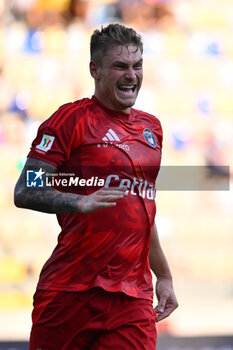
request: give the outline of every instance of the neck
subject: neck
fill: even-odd
[[[95,91],[94,95],[103,105],[112,110],[119,113],[126,114],[130,114],[131,108],[132,107],[130,107],[123,109],[117,108],[113,106],[109,103],[106,103],[105,99],[101,97],[102,96]]]

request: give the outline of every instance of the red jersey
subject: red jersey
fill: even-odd
[[[91,100],[87,98],[61,106],[52,116],[41,125],[36,138],[33,142],[29,157],[36,158],[55,165],[61,177],[67,174],[65,182],[56,181],[57,190],[87,195],[103,186],[113,186],[128,187],[129,195],[118,201],[115,207],[101,209],[89,214],[75,213],[61,214],[57,215],[61,230],[58,239],[58,243],[50,257],[42,269],[37,288],[64,291],[83,291],[98,286],[108,291],[121,291],[130,296],[152,300],[153,296],[153,291],[149,260],[149,250],[152,227],[156,210],[155,205],[155,183],[161,160],[162,132],[159,120],[154,116],[132,108],[130,114],[120,113],[110,110],[93,96]]]

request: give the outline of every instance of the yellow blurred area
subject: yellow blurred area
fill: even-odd
[[[6,333],[26,338],[29,332],[29,311],[41,267],[51,253],[56,243],[59,229],[55,216],[16,208],[13,203],[13,190],[40,123],[47,118],[62,104],[84,97],[91,97],[94,91],[94,85],[89,73],[89,43],[91,32],[103,24],[116,21],[133,27],[142,34],[144,45],[144,82],[135,107],[155,115],[161,120],[164,136],[162,165],[185,166],[197,166],[209,164],[230,165],[230,191],[158,191],[156,195],[157,211],[157,223],[162,243],[173,273],[175,287],[180,306],[162,327],[165,332],[181,336],[185,335],[232,334],[233,294],[232,266],[233,228],[232,214],[233,206],[232,182],[233,146],[233,2],[229,0],[201,0],[143,1],[89,0],[87,9],[78,9],[76,14],[71,11],[71,1],[65,0],[18,1],[16,6],[9,7],[8,0],[3,0],[3,13],[0,6],[0,160],[1,164],[0,181],[0,315],[4,310],[4,319],[11,320],[0,333],[0,340]],[[22,330],[15,321],[20,311],[26,325]],[[130,11],[135,5],[138,11],[132,15]],[[32,17],[29,3],[35,7]],[[5,317],[8,310],[10,317]]]
[[[190,16],[187,17],[187,22],[193,27],[199,30],[204,29],[210,30],[208,29],[217,29],[228,26],[232,28],[232,14],[228,12],[229,8],[232,4],[226,2],[212,1],[203,2],[203,3],[199,1],[199,3],[197,2],[190,13]]]
[[[62,30],[56,29],[55,31],[52,27],[51,29],[47,29],[45,32],[45,36],[44,45],[46,52],[51,53],[55,53],[60,54],[58,53],[63,53],[64,49],[66,45],[66,38],[67,40],[64,30],[60,29]]]
[[[16,290],[11,291],[7,290],[9,291],[0,291],[0,308],[2,311],[9,310],[9,311],[14,310],[25,308],[27,309],[31,307],[32,303],[32,297],[31,293],[26,293],[23,291],[14,291]]]
[[[24,283],[25,279],[26,279],[27,273],[25,266],[19,261],[17,261],[14,257],[6,256],[8,257],[0,258],[0,284],[13,284]]]
[[[50,1],[44,0],[36,0],[35,4],[38,9],[42,11],[64,11],[68,6],[70,2],[69,0],[48,0]]]

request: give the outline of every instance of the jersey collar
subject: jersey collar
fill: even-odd
[[[96,96],[93,95],[91,99],[96,103],[103,109],[109,114],[107,115],[113,116],[111,117],[117,118],[123,120],[129,120],[132,114],[132,107],[129,114],[121,113],[113,110],[109,108],[97,99]]]

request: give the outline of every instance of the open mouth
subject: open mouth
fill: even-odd
[[[136,89],[137,85],[135,84],[120,84],[122,85],[118,85],[117,88],[122,92],[130,93],[134,93]]]

